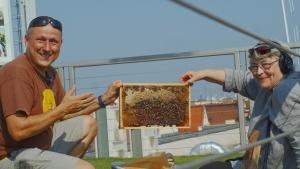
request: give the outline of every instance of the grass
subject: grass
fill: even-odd
[[[139,159],[137,158],[100,158],[96,159],[88,158],[89,159],[85,159],[95,166],[96,169],[111,169],[111,166],[112,162],[128,162],[133,161]],[[187,163],[187,162],[203,158],[208,156],[206,155],[197,155],[193,156],[174,156],[176,164],[180,164]],[[239,153],[231,156],[229,156],[223,159],[224,160],[233,158],[238,157],[243,155],[240,153]]]
[[[138,159],[136,158],[98,158],[96,159],[85,159],[88,161],[93,165],[94,165],[96,169],[110,169],[112,168],[111,164],[113,163],[111,162],[127,162],[132,161]]]

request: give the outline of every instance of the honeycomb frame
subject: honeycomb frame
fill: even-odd
[[[188,128],[191,126],[190,99],[190,86],[177,83],[124,83],[120,90],[119,103],[119,128],[129,128],[162,127]]]

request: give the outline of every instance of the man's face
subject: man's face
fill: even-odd
[[[279,58],[276,56],[271,56],[273,57],[268,57],[261,59],[250,59],[250,66],[249,68],[252,73],[254,77],[264,89],[270,90],[274,88],[272,87],[275,87],[283,77],[283,75],[280,69],[279,64]]]
[[[47,24],[49,25],[38,27],[31,27],[30,29],[25,37],[26,50],[26,54],[30,57],[33,63],[39,70],[43,71],[47,69],[58,57],[60,50],[60,49],[62,42],[62,36],[61,32],[57,29],[52,27],[51,24]]]

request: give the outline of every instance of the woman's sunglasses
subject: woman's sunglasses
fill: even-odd
[[[263,55],[264,55],[271,52],[271,48],[272,49],[274,48],[272,47],[267,44],[260,44],[262,45],[258,45],[248,50],[249,54],[252,55],[253,55],[255,51],[256,54]]]
[[[40,16],[42,17],[38,17],[32,20],[29,25],[28,28],[35,27],[39,27],[48,25],[49,23],[55,28],[61,31],[62,33],[62,26],[61,22],[57,20],[50,17],[44,16]]]

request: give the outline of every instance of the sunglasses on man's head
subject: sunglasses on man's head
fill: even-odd
[[[55,28],[61,31],[62,31],[62,26],[61,22],[57,20],[50,17],[38,17],[34,19],[30,22],[30,23],[28,27],[28,28],[35,27],[39,27],[48,25],[49,23]]]

